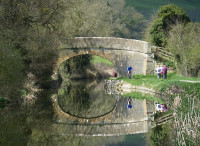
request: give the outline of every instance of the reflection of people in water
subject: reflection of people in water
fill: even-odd
[[[156,109],[157,111],[166,112],[167,111],[167,107],[166,104],[162,104],[156,103]]]
[[[127,101],[128,101],[127,106],[128,109],[130,110],[132,107],[131,98],[129,97]]]

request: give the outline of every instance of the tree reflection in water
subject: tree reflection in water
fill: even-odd
[[[70,83],[68,82],[63,82],[58,92],[58,103],[61,109],[65,112],[73,116],[83,118],[91,118],[103,116],[113,110],[116,104],[116,99],[114,95],[105,95],[104,85],[104,81],[99,82],[97,81],[90,81],[86,80],[82,81],[83,80],[79,81],[74,81]]]
[[[72,115],[76,115],[76,114],[81,112],[85,113],[90,107],[91,101],[89,97],[89,95],[87,91],[81,88],[80,88],[71,87],[67,88],[67,91],[64,89],[59,90],[59,103],[62,108],[65,112],[70,113]],[[64,106],[67,105],[67,107]],[[74,110],[69,110],[72,109]]]

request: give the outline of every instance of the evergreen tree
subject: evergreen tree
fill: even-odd
[[[186,24],[191,21],[190,20],[188,16],[183,9],[180,8],[174,5],[170,4],[171,5],[166,5],[161,7],[157,14],[157,15],[153,23],[150,27],[150,35],[151,41],[154,45],[162,47],[166,46],[167,42],[167,37],[169,32],[172,28],[172,25],[174,25],[178,23],[185,24]]]

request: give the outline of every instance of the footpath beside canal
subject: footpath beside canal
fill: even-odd
[[[122,80],[105,80],[105,89],[106,94],[116,94],[123,95],[127,93],[134,92],[140,92],[157,95],[161,95],[161,93],[155,90],[145,87],[133,85]]]

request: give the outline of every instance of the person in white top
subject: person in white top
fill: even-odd
[[[157,76],[159,80],[161,77],[161,73],[162,69],[160,66],[156,69],[157,72]]]

